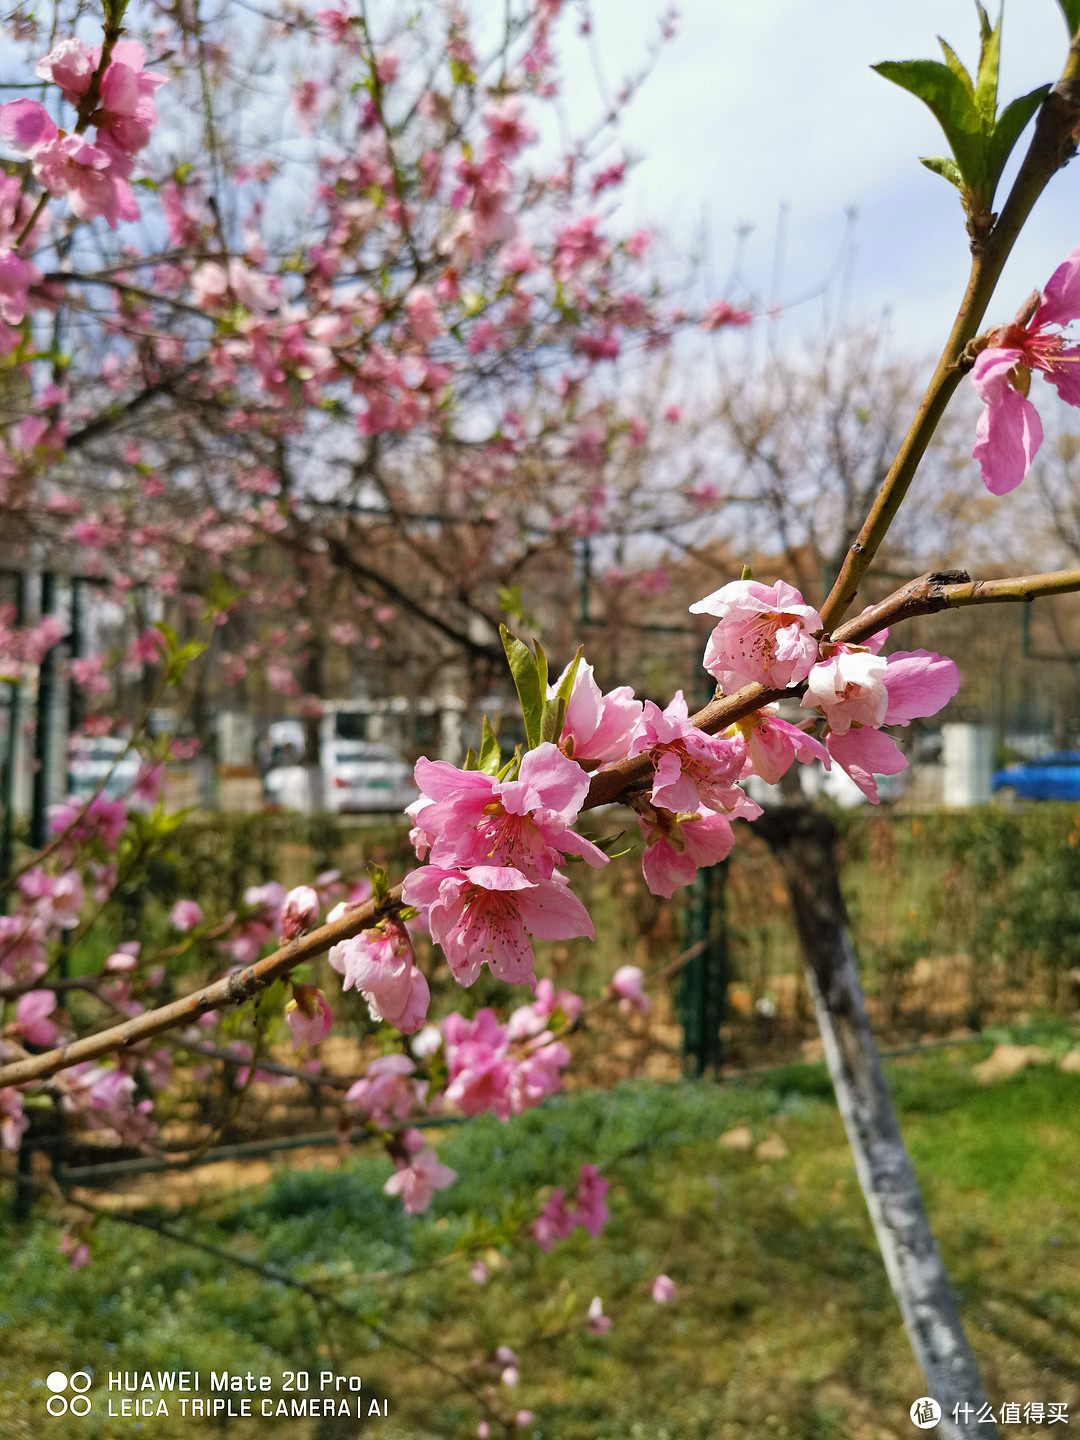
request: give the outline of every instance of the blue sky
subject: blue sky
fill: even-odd
[[[972,0],[682,0],[677,34],[620,129],[620,142],[642,162],[634,169],[624,204],[630,219],[662,228],[674,248],[686,250],[707,225],[717,286],[729,275],[736,226],[753,225],[746,266],[764,300],[770,298],[778,208],[788,206],[787,239],[780,290],[783,299],[814,287],[838,255],[850,206],[858,212],[847,311],[852,320],[876,320],[887,310],[895,349],[922,354],[940,347],[966,280],[969,255],[958,196],[951,186],[919,165],[917,156],[942,153],[944,141],[929,110],[868,69],[875,60],[941,56],[935,37],[941,33],[972,68],[979,44]],[[1040,203],[1005,273],[987,321],[1004,321],[1080,240],[1080,159],[1058,177]],[[1066,28],[1055,0],[1006,0],[1000,94],[1002,102],[1058,77],[1067,49]],[[592,0],[605,74],[613,87],[638,65],[658,14],[659,0]],[[583,120],[596,114],[596,87],[582,47],[567,38],[561,46],[571,118]],[[783,324],[809,327],[821,321],[820,303]]]

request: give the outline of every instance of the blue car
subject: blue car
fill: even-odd
[[[1049,800],[1080,800],[1080,750],[1064,750],[1050,753],[1039,758],[996,771],[992,777],[991,788],[998,800],[1007,804],[1018,799]]]

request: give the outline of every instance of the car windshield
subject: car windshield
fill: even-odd
[[[389,747],[371,744],[353,743],[335,746],[335,760],[339,763],[396,763],[399,758]]]
[[[99,740],[89,745],[79,744],[72,748],[72,759],[94,762],[114,762],[126,748],[126,742],[118,740]]]

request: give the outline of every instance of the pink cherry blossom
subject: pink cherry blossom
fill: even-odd
[[[47,1018],[56,1009],[57,999],[54,991],[42,989],[29,991],[20,996],[16,1004],[14,1028],[16,1033],[20,1034],[32,1045],[50,1046],[58,1033],[58,1026]]]
[[[128,804],[131,809],[145,812],[153,808],[161,795],[165,779],[165,767],[164,762],[142,764],[138,773],[135,784],[132,788],[128,797]]]
[[[152,663],[158,660],[166,645],[165,637],[157,628],[149,628],[140,634],[132,644],[131,651],[133,658],[145,663]]]
[[[619,1009],[626,1015],[635,1010],[641,1014],[647,1013],[651,1007],[651,1000],[643,991],[643,973],[639,967],[631,965],[625,965],[616,970],[609,987],[612,994],[619,997]]]
[[[60,1243],[61,1253],[70,1258],[70,1270],[75,1271],[90,1263],[91,1259],[90,1247],[85,1241],[80,1242],[69,1232],[65,1232],[61,1238]]]
[[[157,117],[153,97],[157,89],[167,81],[165,77],[144,70],[145,54],[138,42],[121,40],[114,46],[100,82],[97,109],[92,118],[97,127],[99,140],[104,134],[123,151],[132,154],[146,146]],[[62,40],[48,55],[37,61],[37,75],[59,85],[69,103],[77,106],[87,94],[102,57],[101,47],[88,48],[78,37]]]
[[[1080,317],[1080,247],[1075,248],[1053,274],[1031,319],[1026,324],[1014,323],[989,332],[989,345],[978,354],[972,372],[972,382],[985,407],[978,420],[973,456],[980,464],[984,483],[995,496],[1010,492],[1023,480],[1042,441],[1043,432],[1038,413],[1027,397],[1032,371],[1040,371],[1069,405],[1080,406],[1080,346],[1067,347],[1061,330]]]
[[[806,678],[818,656],[814,632],[821,629],[821,617],[815,609],[805,603],[796,588],[781,580],[771,587],[750,579],[727,584],[689,607],[691,613],[715,615],[720,622],[711,633],[705,652],[704,666],[727,694],[753,681],[782,690]]]
[[[89,220],[102,215],[115,230],[120,220],[133,221],[139,218],[139,208],[127,179],[131,166],[130,160],[108,137],[99,135],[97,145],[90,144],[82,135],[60,133],[44,108],[37,102],[22,98],[0,107],[0,138],[30,157],[35,179],[53,195],[67,195],[73,213],[79,220]]]
[[[197,902],[189,900],[180,900],[174,906],[170,915],[170,922],[173,928],[185,932],[201,924],[204,918],[202,909]]]
[[[565,853],[579,856],[595,867],[607,864],[607,858],[597,847],[571,829],[588,789],[589,781],[581,767],[561,753],[554,744],[544,742],[524,756],[516,779],[500,781],[482,772],[461,770],[447,762],[419,759],[414,774],[422,793],[419,803],[408,807],[420,831],[433,836],[429,858],[434,865],[465,867],[478,865],[512,867],[529,877],[548,880]]]
[[[737,722],[737,730],[742,736],[747,755],[747,773],[755,774],[768,784],[776,784],[796,759],[804,764],[819,760],[829,769],[830,755],[822,743],[796,726],[781,719],[772,712],[775,706],[757,711]]]
[[[668,1303],[675,1297],[676,1287],[670,1278],[665,1274],[659,1274],[654,1281],[652,1288],[652,1297],[659,1305]]]
[[[532,143],[538,138],[536,130],[524,121],[522,101],[519,97],[511,95],[500,102],[487,105],[481,114],[481,119],[488,132],[487,146],[489,153],[509,157],[515,157],[524,146]]]
[[[887,662],[885,657],[860,650],[837,645],[831,655],[814,665],[809,674],[806,692],[801,702],[802,709],[817,709],[825,715],[832,734],[845,735],[852,725],[875,727],[884,723],[889,699],[884,683]]]
[[[309,930],[317,923],[320,909],[319,895],[313,887],[303,885],[294,888],[287,893],[282,906],[280,917],[280,932],[283,939],[288,941]]]
[[[441,333],[442,325],[435,299],[431,291],[423,286],[416,286],[409,293],[405,301],[405,308],[413,335],[422,344],[427,345]],[[393,618],[393,609],[389,618]]]
[[[546,1252],[550,1251],[557,1242],[567,1238],[574,1230],[576,1222],[572,1213],[567,1207],[563,1189],[560,1187],[555,1189],[533,1224],[531,1233],[539,1247]]]
[[[690,723],[686,701],[680,689],[663,712],[653,701],[645,701],[642,717],[635,730],[628,753],[631,757],[649,751],[654,764],[653,803],[671,811],[695,811],[702,805],[725,814],[737,809],[745,797],[735,784],[746,760],[742,746],[727,738],[707,734]]]
[[[417,1068],[407,1055],[392,1054],[375,1059],[369,1064],[365,1075],[346,1092],[345,1101],[369,1115],[377,1124],[388,1125],[392,1120],[404,1120],[426,1092],[426,1083],[409,1079]]]
[[[482,1286],[486,1283],[489,1277],[488,1266],[482,1261],[477,1261],[470,1267],[469,1274],[469,1278],[477,1285]]]
[[[908,763],[893,740],[876,727],[893,724],[906,725],[913,719],[935,714],[957,693],[960,675],[954,662],[930,651],[896,652],[887,658],[838,645],[811,672],[802,706],[821,710],[830,726],[826,741],[830,756],[842,766],[873,803],[877,803],[878,793],[874,774],[894,774],[906,768]]]
[[[630,686],[621,686],[603,695],[595,680],[593,666],[583,661],[579,662],[567,707],[563,730],[559,740],[559,748],[586,770],[623,757],[627,753],[630,737],[642,714],[642,702],[636,700]],[[568,665],[555,682],[548,687],[547,699],[553,700],[569,669]]]
[[[63,802],[48,808],[49,830],[58,835],[70,831],[66,838],[72,843],[97,838],[109,849],[115,849],[127,822],[126,806],[120,801],[110,801],[100,794],[93,797],[88,804],[72,796]]]
[[[104,963],[104,969],[111,974],[127,974],[138,967],[138,952],[140,948],[139,942],[124,942],[118,949],[107,957]]]
[[[28,288],[41,280],[41,273],[34,265],[18,256],[13,250],[0,250],[0,320],[11,326],[19,325],[26,314]]]
[[[476,1115],[490,1111],[505,1121],[513,1111],[512,1090],[516,1065],[509,1053],[509,1038],[505,1027],[501,1026],[490,1007],[482,1007],[470,1023],[455,1013],[445,1019],[443,1027],[449,1082],[446,1092],[446,1101],[468,1115]]]
[[[610,1317],[604,1316],[601,1297],[597,1296],[590,1303],[588,1314],[587,1328],[593,1335],[603,1335],[610,1329],[612,1322]]]
[[[333,1015],[329,1005],[321,991],[316,987],[293,982],[293,997],[286,1007],[286,1019],[292,1036],[294,1048],[299,1049],[306,1045],[318,1044],[328,1036],[332,1028]]]
[[[572,1024],[582,1009],[583,1003],[582,998],[566,990],[556,991],[550,979],[545,977],[539,980],[534,998],[530,1003],[514,1010],[508,1019],[507,1030],[511,1040],[533,1039],[547,1029],[549,1019],[557,1013],[561,1014],[565,1023]]]
[[[420,1213],[426,1210],[430,1204],[435,1191],[447,1188],[457,1177],[456,1172],[440,1163],[434,1150],[430,1147],[421,1151],[407,1164],[400,1162],[399,1167],[384,1185],[384,1192],[390,1195],[401,1195],[405,1211],[410,1214]]]
[[[576,1192],[577,1206],[573,1214],[574,1223],[582,1225],[594,1239],[598,1237],[607,1221],[609,1213],[604,1199],[610,1183],[600,1175],[596,1166],[586,1162],[581,1168],[578,1179]]]
[[[566,939],[584,935],[594,939],[593,925],[586,909],[565,884],[555,880],[531,880],[513,867],[485,865],[450,871],[431,864],[406,876],[402,894],[407,904],[428,905],[431,937],[440,944],[456,980],[464,986],[472,985],[486,961],[493,975],[508,982],[535,985],[530,934],[543,939]]]
[[[639,823],[645,835],[646,846],[643,858],[643,871],[649,891],[669,899],[678,887],[692,883],[699,868],[716,864],[730,852],[735,838],[728,818],[702,806],[696,813],[676,816],[661,810],[652,813],[651,818],[639,814]],[[762,813],[760,807],[746,798],[739,811],[744,818],[753,819]]]
[[[0,1146],[13,1151],[18,1150],[22,1136],[29,1122],[23,1111],[22,1093],[12,1087],[0,1088]]]
[[[707,305],[699,327],[705,331],[714,331],[728,327],[743,327],[749,325],[753,318],[750,312],[733,306],[725,301],[715,301]]]
[[[315,11],[315,20],[323,29],[333,44],[358,52],[360,48],[356,30],[353,19],[345,8],[327,8]]]
[[[333,946],[329,953],[329,963],[344,976],[343,990],[355,986],[363,995],[373,1019],[384,1020],[405,1034],[412,1034],[424,1025],[429,1002],[429,988],[423,973],[414,965],[411,942],[403,926],[395,919],[387,919],[378,926]]]

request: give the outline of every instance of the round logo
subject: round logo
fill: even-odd
[[[909,1412],[911,1421],[917,1428],[928,1429],[936,1427],[940,1422],[942,1413],[941,1408],[936,1400],[929,1396],[917,1399],[911,1406]]]
[[[91,1402],[85,1392],[91,1388],[92,1379],[89,1373],[84,1371],[76,1371],[69,1377],[62,1371],[53,1371],[46,1377],[45,1384],[50,1393],[46,1402],[46,1408],[49,1414],[56,1417],[69,1413],[80,1416],[87,1414],[91,1408]],[[69,1400],[65,1392],[69,1387],[74,1393]]]

